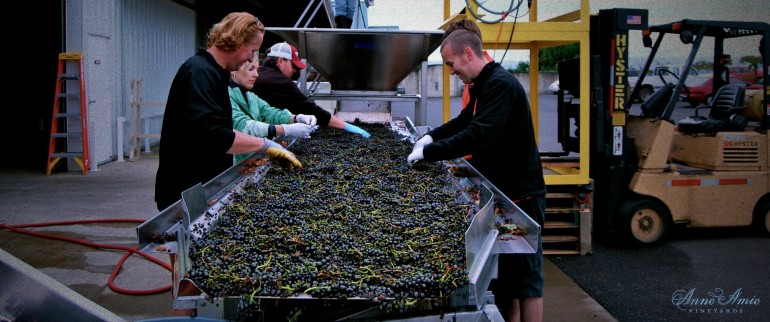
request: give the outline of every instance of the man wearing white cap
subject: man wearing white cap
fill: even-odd
[[[342,129],[348,132],[358,134],[365,138],[369,138],[370,134],[364,130],[352,124],[346,122],[332,115],[307,97],[297,86],[292,79],[294,75],[307,66],[301,60],[295,47],[285,42],[274,44],[267,52],[267,56],[258,70],[258,76],[253,86],[252,91],[272,106],[287,109],[293,114],[314,115],[317,119],[317,125],[324,127]]]

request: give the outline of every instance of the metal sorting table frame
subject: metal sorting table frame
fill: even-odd
[[[308,97],[314,100],[354,101],[364,101],[368,102],[373,101],[402,102],[415,102],[414,112],[416,123],[421,124],[427,124],[427,100],[421,98],[426,97],[427,88],[421,91],[422,94],[399,94],[395,91],[391,92],[383,92],[355,91],[333,91],[329,94],[321,93],[317,93],[309,94]],[[421,74],[421,84],[427,84],[427,63],[423,62],[423,66]],[[365,108],[358,112],[366,113]],[[364,116],[360,118],[363,120],[368,119]]]
[[[476,188],[479,192],[479,204],[465,233],[466,268],[469,283],[451,294],[449,300],[449,306],[458,310],[453,313],[443,313],[445,317],[452,316],[458,321],[499,321],[494,317],[489,319],[488,312],[494,311],[494,297],[487,289],[497,272],[497,261],[499,254],[516,253],[536,253],[541,227],[505,196],[464,159],[460,159],[444,162],[448,169],[455,168],[464,175],[457,180],[458,189]],[[212,299],[203,294],[188,296],[179,296],[180,284],[192,282],[183,278],[192,266],[188,257],[191,239],[204,237],[201,232],[210,231],[216,227],[218,217],[223,214],[227,206],[246,184],[257,183],[274,165],[267,163],[248,174],[250,160],[261,155],[253,154],[249,159],[232,167],[205,184],[199,184],[184,192],[181,199],[141,225],[137,229],[139,247],[143,252],[176,254],[173,273],[174,307],[178,309],[196,308],[199,316],[222,318],[233,312],[225,312],[226,308],[235,309],[241,297]],[[506,219],[528,230],[526,235],[502,239],[494,224]],[[393,131],[409,137],[414,141],[421,136],[421,129],[414,126],[410,119],[391,121]],[[379,307],[375,306],[347,317],[351,319],[382,319]],[[284,301],[306,301],[315,299],[305,295],[286,298],[262,297]],[[368,303],[372,299],[356,298],[346,300]],[[159,236],[172,236],[172,238],[159,238]],[[486,317],[480,320],[480,314]]]

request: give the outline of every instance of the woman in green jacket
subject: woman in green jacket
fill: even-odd
[[[308,138],[311,132],[317,128],[315,116],[302,114],[292,115],[288,110],[284,110],[273,107],[250,91],[257,77],[258,63],[256,59],[253,63],[246,62],[237,70],[231,72],[231,79],[229,87],[229,94],[232,108],[233,124],[234,129],[253,136],[270,139],[289,140],[297,138]],[[237,164],[247,158],[251,154],[239,154],[234,157]]]

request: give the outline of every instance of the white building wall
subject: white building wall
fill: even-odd
[[[80,52],[84,54],[83,62],[85,75],[81,75],[85,81],[86,92],[87,124],[91,170],[95,169],[96,165],[102,163],[110,161],[113,154],[113,148],[112,141],[114,137],[113,124],[117,94],[112,88],[114,79],[112,75],[118,68],[119,62],[114,59],[119,48],[116,38],[116,32],[119,21],[116,8],[119,0],[68,0],[66,4],[67,17],[66,22],[66,43],[65,47],[67,52]],[[76,82],[67,82],[67,91],[78,92]],[[67,104],[69,110],[79,105],[79,100],[69,100]],[[67,145],[79,145],[79,140],[71,139]],[[73,148],[67,148],[71,151],[78,150]]]
[[[123,76],[120,81],[120,87],[123,98],[120,105],[120,115],[129,118],[130,114],[129,98],[130,92],[130,80],[135,79],[142,79],[141,94],[143,102],[165,102],[174,76],[180,65],[196,52],[196,28],[194,11],[171,1],[143,0],[124,0],[122,14],[122,46]],[[149,106],[142,108],[143,129],[151,133],[160,133],[164,106]],[[129,149],[128,139],[130,126],[126,122],[123,135],[124,140],[123,145],[125,155],[128,155]],[[150,145],[156,144],[158,139],[148,139]]]
[[[118,153],[128,154],[129,123],[124,123],[124,133],[118,133],[118,118],[129,117],[130,79],[143,78],[142,92],[144,101],[165,101],[174,75],[180,64],[195,52],[195,12],[170,0],[66,0],[65,52],[83,52],[88,112],[89,149],[92,169],[97,165],[117,159]],[[160,133],[162,107],[143,110],[150,133]],[[76,84],[67,83],[68,91],[77,91]],[[122,138],[123,151],[117,151],[117,141]]]

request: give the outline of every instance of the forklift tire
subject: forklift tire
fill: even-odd
[[[754,225],[756,229],[761,236],[770,237],[770,201],[764,199],[757,207],[754,214]]]
[[[664,241],[672,224],[671,217],[666,207],[656,200],[648,199],[634,199],[623,202],[620,208],[620,214],[623,219],[623,226],[620,231],[630,245],[640,247],[648,247],[658,245]]]

